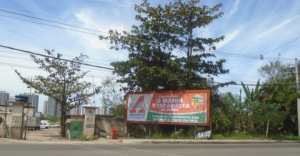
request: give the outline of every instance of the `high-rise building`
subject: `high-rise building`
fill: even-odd
[[[99,114],[102,115],[107,115],[107,106],[103,105],[100,105],[99,108]]]
[[[9,93],[8,93],[4,91],[0,91],[0,105],[6,105],[6,103],[9,99]]]
[[[48,97],[48,102],[47,107],[48,105],[47,110],[47,115],[50,116],[60,117],[60,110],[61,106],[60,103],[56,102],[56,100],[54,98],[50,97]]]
[[[80,106],[76,107],[70,110],[68,114],[71,115],[81,115],[82,107],[83,106]]]
[[[39,96],[38,94],[24,93],[19,95],[24,96],[28,96],[29,97],[28,102],[32,104],[30,105],[33,107],[35,107],[35,112],[38,112]]]
[[[45,100],[43,104],[43,114],[46,116],[48,116],[48,101]]]

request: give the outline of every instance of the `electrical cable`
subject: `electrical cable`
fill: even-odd
[[[297,37],[292,40],[277,47],[271,50],[264,53],[260,56],[252,59],[248,61],[242,63],[234,66],[228,69],[232,69],[244,64],[252,61],[261,57],[263,57],[263,56],[276,50],[293,42],[299,39],[300,39],[300,35],[299,37]]]
[[[25,50],[15,48],[7,46],[1,45],[0,46],[1,47],[13,50],[18,51],[29,54],[33,55],[37,55],[39,56],[53,58],[55,59],[56,57],[51,56],[37,53]],[[72,60],[62,59],[62,58],[59,60],[68,61],[66,62],[76,63],[84,65],[98,68],[110,70],[115,70],[112,68],[104,67],[102,66],[94,65],[86,63],[73,61]]]

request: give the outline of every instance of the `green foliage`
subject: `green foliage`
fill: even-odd
[[[113,107],[112,108],[113,115],[117,117],[124,118],[125,118],[125,105],[124,104],[121,104],[117,105]]]
[[[233,94],[229,92],[227,93],[220,94],[219,106],[218,107],[214,107],[212,108],[212,112],[211,119],[213,123],[213,128],[214,132],[231,132],[236,130],[237,131],[244,131],[245,127],[245,113],[244,108],[245,110],[245,105],[241,102],[241,98],[236,95],[233,95]]]
[[[175,132],[171,133],[170,138],[173,139],[181,139],[185,136],[183,132],[183,129],[178,129],[180,130],[174,131]]]
[[[216,134],[212,136],[212,139],[215,140],[279,140],[277,141],[284,140],[300,140],[300,138],[297,136],[291,135],[287,135],[277,134],[271,135],[268,137],[263,136],[265,135],[258,134],[240,133],[226,133],[222,134]]]
[[[195,133],[191,134],[190,133],[186,133],[183,129],[179,129],[179,130],[173,132],[169,134],[168,135],[161,132],[157,132],[152,134],[151,137],[151,139],[194,139],[195,135],[194,137]]]
[[[273,127],[272,131],[281,132],[285,134],[297,134],[296,111],[296,106],[297,100],[300,96],[300,94],[296,92],[296,88],[294,85],[290,85],[296,83],[295,77],[295,73],[293,69],[294,67],[290,64],[283,64],[279,61],[274,61],[276,62],[271,62],[267,65],[263,66],[259,71],[263,76],[268,77],[264,83],[263,91],[263,98],[260,100],[265,104],[271,105],[266,110],[274,109],[278,110],[271,115],[269,110],[267,115],[272,116],[272,120],[277,121],[273,123]]]
[[[212,139],[215,140],[263,140],[268,139],[265,136],[261,135],[254,134],[242,133],[225,133],[223,134],[216,134],[212,136]]]
[[[299,140],[300,142],[300,137],[299,136],[291,135],[284,135],[280,134],[278,135],[271,135],[270,138],[274,140],[280,140],[278,141],[283,140]]]
[[[102,80],[102,85],[100,90],[101,96],[101,100],[102,104],[108,107],[113,107],[122,104],[124,104],[124,97],[123,93],[122,93],[117,85],[119,85],[118,84],[113,77],[107,77]]]
[[[82,136],[80,140],[83,141],[92,141],[100,139],[99,138],[99,136],[97,135],[92,136],[94,137],[90,137]]]
[[[29,86],[35,89],[37,93],[42,94],[54,98],[57,102],[61,104],[61,127],[62,135],[65,136],[65,116],[67,112],[71,109],[80,105],[87,104],[86,99],[94,94],[100,90],[97,86],[94,91],[90,92],[90,88],[92,87],[91,83],[83,81],[83,77],[88,73],[81,70],[81,66],[87,56],[82,54],[79,56],[74,58],[70,61],[63,59],[61,54],[54,55],[54,51],[46,50],[44,51],[49,55],[43,58],[39,58],[32,54],[31,57],[36,64],[38,64],[41,69],[48,73],[47,76],[43,76],[39,75],[34,77],[34,79],[23,77],[16,69],[15,71],[23,82]]]
[[[242,81],[241,83],[246,96],[245,102],[247,103],[248,102],[252,102],[258,100],[259,96],[261,95],[261,91],[262,91],[260,87],[260,80],[258,80],[254,91],[253,88],[251,92],[248,86],[246,86]]]
[[[110,49],[117,50],[127,50],[129,53],[128,60],[124,61],[110,63],[115,69],[114,73],[121,77],[118,82],[127,84],[122,88],[127,91],[171,90],[180,89],[191,89],[208,88],[207,82],[214,80],[210,77],[227,73],[230,71],[223,69],[224,58],[215,62],[210,59],[216,56],[212,53],[208,53],[207,50],[216,50],[214,44],[220,42],[225,37],[211,38],[204,38],[196,35],[196,31],[205,27],[218,18],[224,13],[218,11],[222,4],[217,4],[212,7],[204,6],[199,6],[200,0],[189,0],[187,1],[177,0],[163,6],[159,5],[155,7],[151,6],[147,0],[145,0],[139,5],[135,5],[135,10],[137,14],[135,19],[141,23],[140,25],[133,25],[130,33],[125,31],[121,33],[117,31],[109,30],[109,36],[99,36],[100,40],[109,40],[112,45]],[[176,56],[175,50],[186,54],[186,57]]]
[[[42,116],[41,120],[48,120],[52,123],[53,121],[53,123],[57,123],[61,121],[62,120],[58,117],[46,117]]]
[[[151,139],[162,139],[167,137],[162,133],[160,131],[159,133],[155,133],[151,135]]]

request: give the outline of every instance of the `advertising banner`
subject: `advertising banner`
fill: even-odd
[[[196,125],[209,125],[209,106],[210,90],[183,90],[181,91],[163,91],[135,93],[128,93],[126,99],[126,121],[129,123],[152,123],[163,124]]]

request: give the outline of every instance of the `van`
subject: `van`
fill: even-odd
[[[50,121],[48,120],[41,120],[40,124],[41,122],[41,126],[42,124],[47,126],[49,129],[50,125]]]
[[[49,125],[47,123],[43,122],[41,122],[40,125],[40,129],[48,129],[49,127]]]

